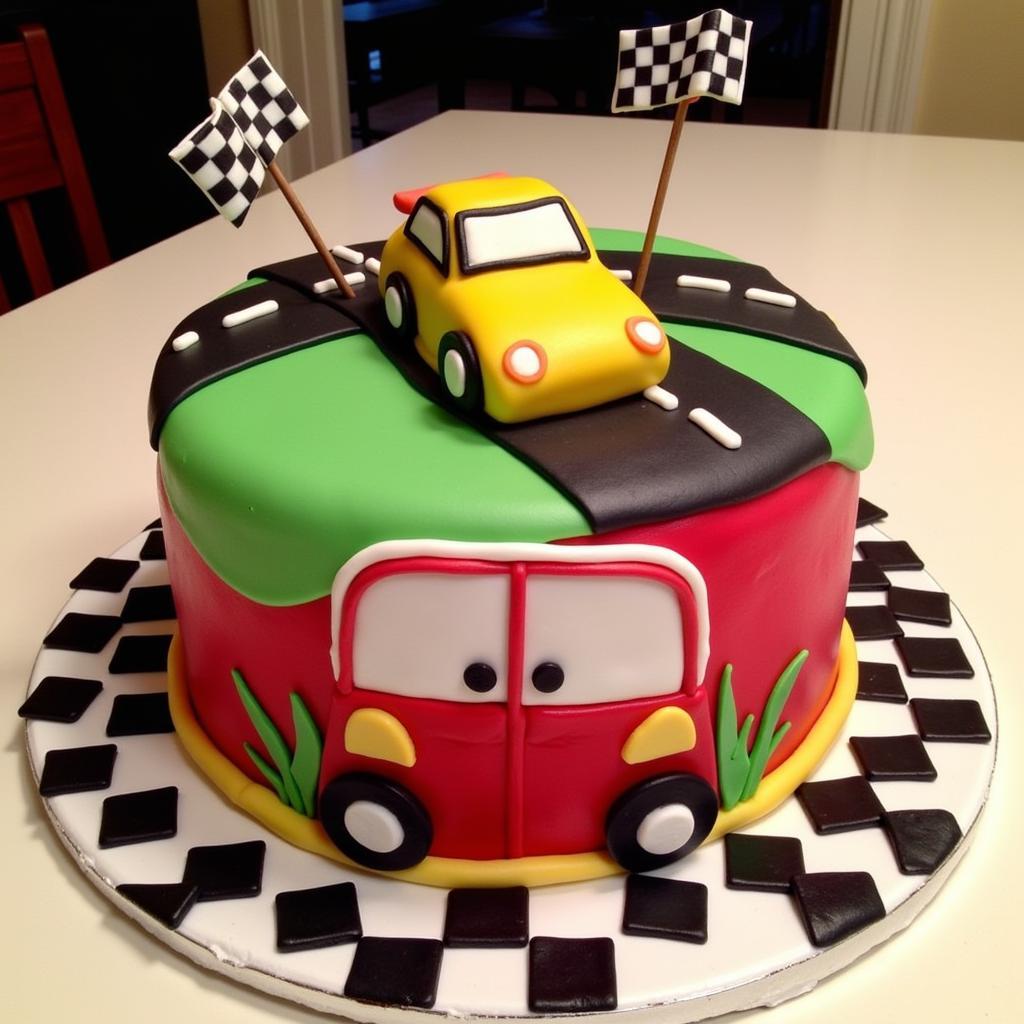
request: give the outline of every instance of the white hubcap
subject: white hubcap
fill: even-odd
[[[443,374],[446,387],[452,396],[459,398],[464,395],[466,388],[466,368],[463,358],[455,349],[446,352],[443,363]]]
[[[397,288],[393,285],[386,288],[384,299],[386,316],[391,326],[397,330],[401,327],[403,319],[403,310],[401,297]]]
[[[344,826],[355,841],[367,849],[380,854],[390,853],[400,847],[405,837],[404,830],[397,816],[387,808],[371,801],[359,800],[349,805],[344,814]]]
[[[686,805],[675,803],[662,806],[649,812],[638,827],[636,836],[638,844],[647,852],[653,855],[665,855],[673,853],[682,848],[693,835],[695,824],[692,812]]]

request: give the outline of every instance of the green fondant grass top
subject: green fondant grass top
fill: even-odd
[[[270,605],[296,604],[326,595],[338,569],[352,554],[371,543],[394,538],[427,538],[493,541],[541,541],[589,533],[584,515],[551,485],[515,457],[414,391],[367,335],[354,335],[299,350],[228,376],[192,394],[170,413],[160,439],[160,468],[172,508],[198,551],[217,574],[245,596]]]
[[[160,439],[160,468],[171,506],[197,550],[220,577],[249,598],[270,605],[292,605],[327,595],[338,568],[359,549],[378,541],[402,537],[489,541],[547,541],[591,533],[584,515],[561,492],[516,457],[418,394],[365,335],[351,335],[277,357],[220,380],[187,397],[170,413]],[[667,325],[669,335],[771,388],[819,425],[830,442],[833,460],[859,470],[869,462],[872,444],[870,414],[857,372],[838,360],[789,345],[722,329]],[[592,233],[599,248],[639,249],[643,237],[636,232],[597,229]],[[719,258],[725,254],[688,243],[659,238],[655,251]]]
[[[643,244],[644,232],[621,229],[593,228],[591,234],[596,247],[602,249],[640,252]],[[692,242],[657,236],[652,250],[656,253],[719,259],[737,261],[736,257],[712,248]]]
[[[236,294],[249,288],[266,282],[266,278],[255,276],[247,279],[237,284],[222,294],[226,295]]]

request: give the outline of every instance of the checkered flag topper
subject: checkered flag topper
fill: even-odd
[[[190,176],[209,198],[217,210],[237,227],[241,225],[264,180],[264,170],[275,158],[282,145],[309,123],[308,118],[282,79],[261,51],[257,53],[232,77],[216,99],[211,99],[212,114],[169,154]]]
[[[309,123],[309,119],[283,80],[261,51],[257,50],[247,64],[231,78],[218,97],[223,106],[240,128],[248,145],[256,151],[264,165],[271,163],[282,145]]]
[[[687,21],[646,29],[620,31],[618,68],[612,106],[613,112],[651,109],[690,98],[708,96],[735,104],[742,100],[751,23],[717,8]]]
[[[207,196],[216,209],[234,225],[240,227],[264,180],[265,169],[257,153],[246,141],[241,130],[218,100],[211,99],[212,114],[168,154],[192,179]]]

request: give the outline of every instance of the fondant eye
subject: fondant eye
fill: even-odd
[[[497,675],[493,667],[487,663],[477,662],[468,665],[463,674],[463,679],[467,687],[476,693],[486,693],[493,689],[497,682]]]
[[[552,662],[544,662],[535,667],[531,676],[534,687],[542,693],[552,693],[560,689],[564,682],[564,672],[561,666]]]

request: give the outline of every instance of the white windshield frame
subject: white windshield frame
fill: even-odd
[[[456,215],[455,222],[459,267],[465,275],[487,270],[572,260],[588,260],[591,255],[587,242],[565,200],[556,195],[525,203],[461,211]],[[504,227],[506,234],[503,247],[497,231]],[[544,242],[544,233],[552,234],[552,229],[556,229],[549,241]],[[560,210],[561,217],[551,218],[552,210]],[[488,228],[495,232],[488,238]]]

